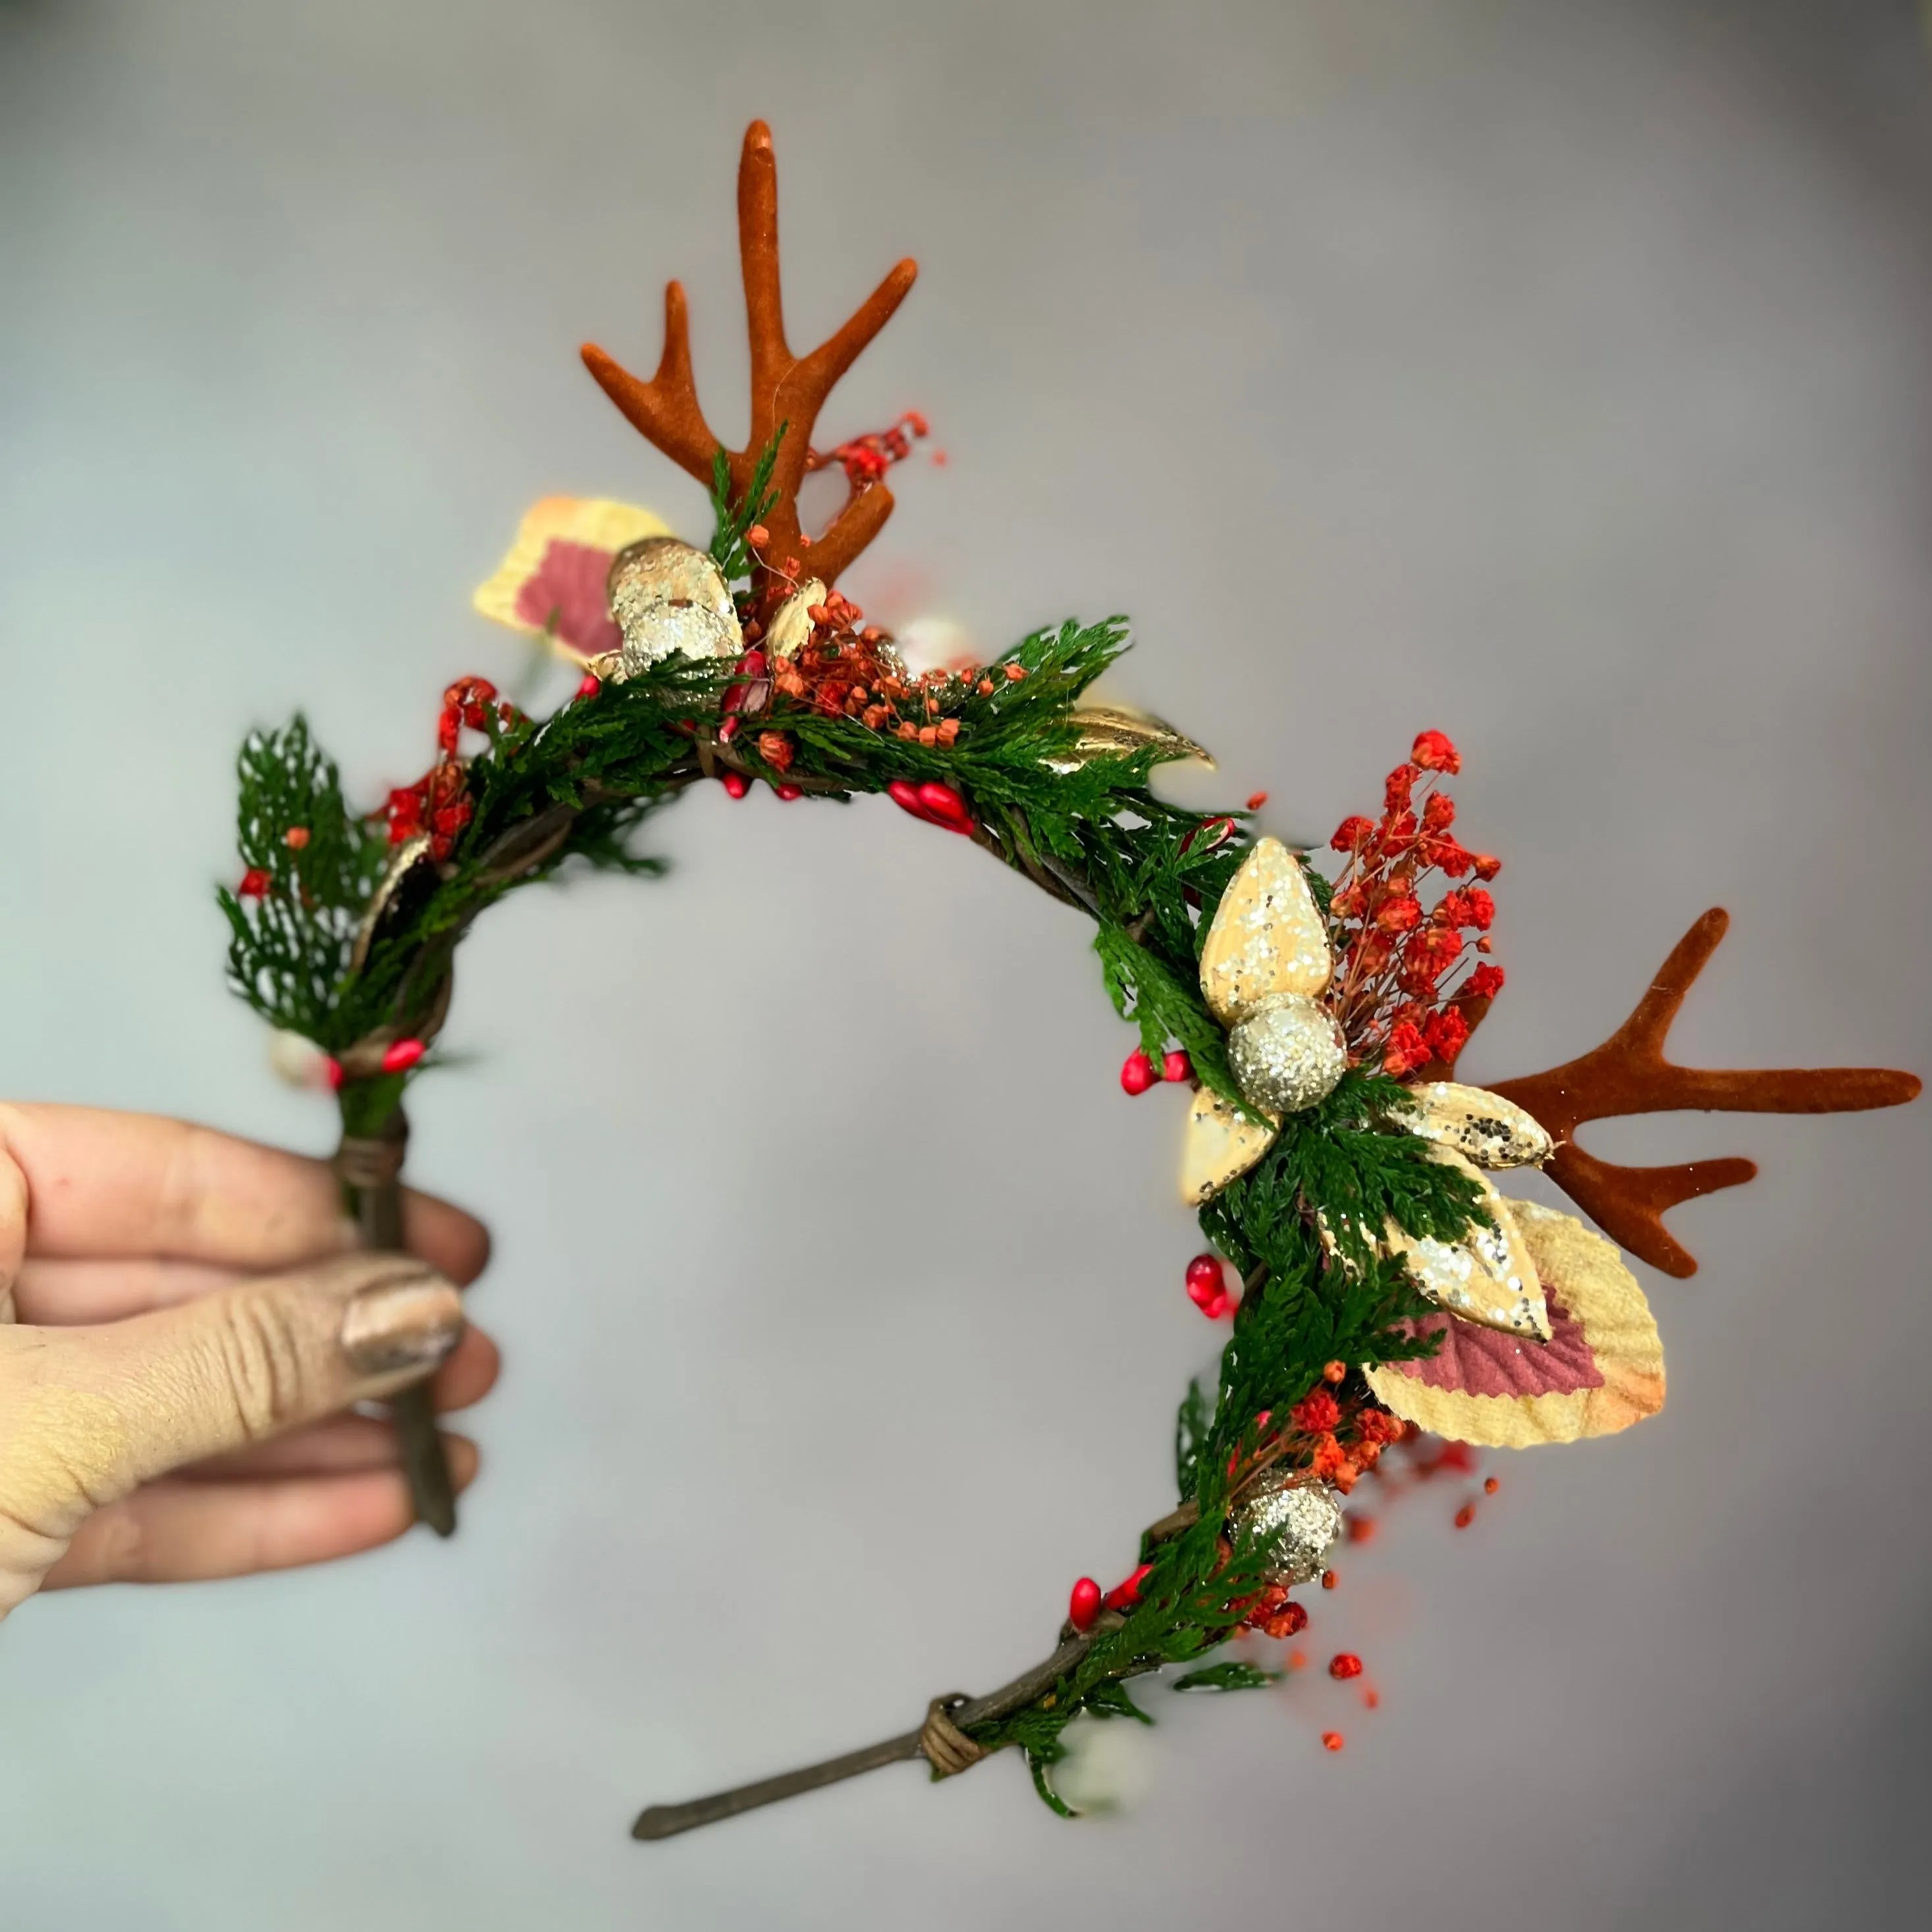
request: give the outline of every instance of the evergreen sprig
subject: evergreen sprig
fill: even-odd
[[[302,724],[250,738],[242,755],[241,851],[272,883],[260,899],[225,892],[232,980],[257,1010],[340,1054],[378,1028],[406,1034],[431,1011],[458,943],[484,908],[522,885],[580,864],[650,873],[660,866],[631,842],[644,820],[724,760],[741,772],[842,799],[908,783],[944,782],[970,801],[980,843],[1091,919],[1104,986],[1151,1056],[1178,1044],[1205,1084],[1238,1106],[1221,1030],[1200,994],[1198,956],[1208,922],[1248,848],[1245,814],[1210,817],[1168,804],[1149,788],[1156,752],[1081,758],[1075,707],[1127,646],[1123,620],[1036,631],[968,683],[956,680],[934,692],[958,730],[950,744],[929,744],[779,697],[757,724],[786,735],[791,761],[782,772],[760,757],[754,730],[723,744],[719,729],[732,664],[674,657],[540,721],[490,716],[487,746],[465,768],[470,818],[442,861],[416,871],[374,926],[366,956],[351,968],[354,938],[385,860],[380,841],[344,803],[336,773]],[[1287,1414],[1336,1360],[1359,1369],[1429,1352],[1412,1325],[1427,1307],[1402,1267],[1376,1245],[1385,1228],[1454,1240],[1479,1214],[1476,1186],[1390,1123],[1402,1090],[1374,1072],[1354,1070],[1320,1106],[1286,1120],[1262,1160],[1201,1209],[1202,1232],[1246,1282],[1213,1394],[1192,1385],[1176,1422],[1177,1484],[1189,1521],[1148,1546],[1138,1600],[1105,1624],[1050,1690],[970,1733],[982,1747],[1022,1749],[1048,1803],[1065,1726],[1076,1714],[1147,1719],[1124,1687],[1135,1676],[1178,1665],[1188,1688],[1249,1688],[1265,1675],[1209,1654],[1234,1634],[1266,1581],[1267,1552],[1229,1539],[1237,1484],[1267,1460],[1263,1418]],[[752,568],[745,537],[768,492],[776,439],[737,504],[721,469],[713,555],[734,579]],[[388,1076],[383,1105],[400,1095],[404,1076]],[[298,851],[285,835],[298,823],[310,837]]]
[[[748,532],[776,504],[779,494],[771,483],[778,450],[789,424],[782,422],[755,463],[748,490],[740,499],[733,495],[728,459],[722,446],[714,452],[710,490],[715,529],[709,550],[728,585],[749,580],[756,561],[749,547]]]
[[[385,862],[385,841],[368,822],[349,814],[335,764],[313,742],[305,718],[299,714],[283,730],[250,734],[238,756],[238,850],[251,891],[220,888],[218,899],[230,926],[228,970],[230,986],[271,1024],[316,1039],[326,1034],[362,913]]]

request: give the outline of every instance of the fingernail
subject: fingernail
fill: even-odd
[[[426,1270],[371,1286],[354,1296],[346,1305],[340,1331],[340,1343],[352,1369],[358,1376],[374,1377],[434,1370],[454,1350],[464,1330],[464,1316],[458,1291],[442,1276]]]

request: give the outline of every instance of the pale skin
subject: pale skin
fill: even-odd
[[[446,1202],[410,1192],[404,1216],[410,1258],[360,1254],[327,1165],[170,1119],[54,1106],[0,1106],[0,1618],[34,1593],[101,1582],[202,1580],[334,1560],[393,1540],[412,1522],[392,1430],[380,1418],[345,1412],[430,1376],[439,1412],[464,1409],[488,1394],[500,1370],[496,1345],[463,1318],[454,1289],[475,1280],[488,1260],[488,1238],[480,1222]],[[478,1459],[472,1442],[446,1436],[457,1486],[473,1480]]]

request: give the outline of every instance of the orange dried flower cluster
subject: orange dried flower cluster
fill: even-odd
[[[1290,1427],[1269,1434],[1264,1415],[1256,1462],[1276,1469],[1302,1470],[1333,1484],[1346,1494],[1376,1464],[1385,1448],[1412,1433],[1409,1426],[1364,1398],[1351,1397],[1319,1384],[1289,1411]],[[1270,1584],[1240,1606],[1243,1626],[1276,1638],[1292,1636],[1306,1625],[1306,1612],[1282,1586]],[[1224,1562],[1232,1551],[1225,1538],[1221,1546]]]
[[[1484,884],[1501,869],[1498,859],[1466,850],[1452,834],[1454,802],[1436,786],[1437,775],[1459,772],[1460,754],[1446,735],[1431,730],[1418,736],[1408,760],[1388,775],[1381,820],[1352,815],[1337,828],[1330,845],[1348,859],[1333,894],[1330,913],[1340,966],[1336,1010],[1354,1060],[1379,1059],[1383,1071],[1398,1078],[1435,1059],[1453,1060],[1467,1036],[1467,1023],[1452,1000],[1466,994],[1492,997],[1504,983],[1502,968],[1472,955],[1488,953],[1496,904]],[[1432,908],[1424,905],[1425,884],[1437,872],[1457,884],[1440,891]]]
[[[957,711],[972,694],[989,695],[997,687],[992,676],[976,666],[914,674],[904,665],[890,635],[878,627],[862,624],[863,610],[835,589],[807,610],[812,626],[806,640],[789,656],[776,658],[770,673],[772,692],[829,716],[853,718],[872,730],[931,746],[952,746],[962,728]],[[766,731],[759,736],[760,754],[779,770],[789,769],[792,746],[780,731]],[[1024,668],[1010,664],[1003,668],[1004,677],[1014,680],[1025,677]],[[756,623],[747,626],[748,640],[756,638]]]

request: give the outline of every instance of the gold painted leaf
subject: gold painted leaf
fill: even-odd
[[[1545,1286],[1551,1321],[1552,1339],[1545,1344],[1437,1315],[1417,1325],[1424,1331],[1444,1333],[1438,1354],[1426,1360],[1382,1365],[1366,1372],[1372,1393],[1392,1413],[1448,1438],[1487,1446],[1522,1448],[1617,1432],[1662,1408],[1666,1388],[1661,1340],[1644,1294],[1615,1246],[1574,1216],[1525,1201],[1508,1204]]]
[[[1071,749],[1045,760],[1051,768],[1063,772],[1072,772],[1100,757],[1131,755],[1152,747],[1157,763],[1196,759],[1212,770],[1215,762],[1206,749],[1159,718],[1119,705],[1087,704],[1074,710],[1069,719],[1078,734]]]
[[[608,610],[608,579],[612,560],[619,552],[646,536],[667,534],[667,526],[650,510],[612,500],[557,496],[540,500],[524,517],[512,547],[496,571],[474,594],[473,605],[482,615],[525,634],[544,638],[558,655],[580,663],[617,647],[621,636]]]

